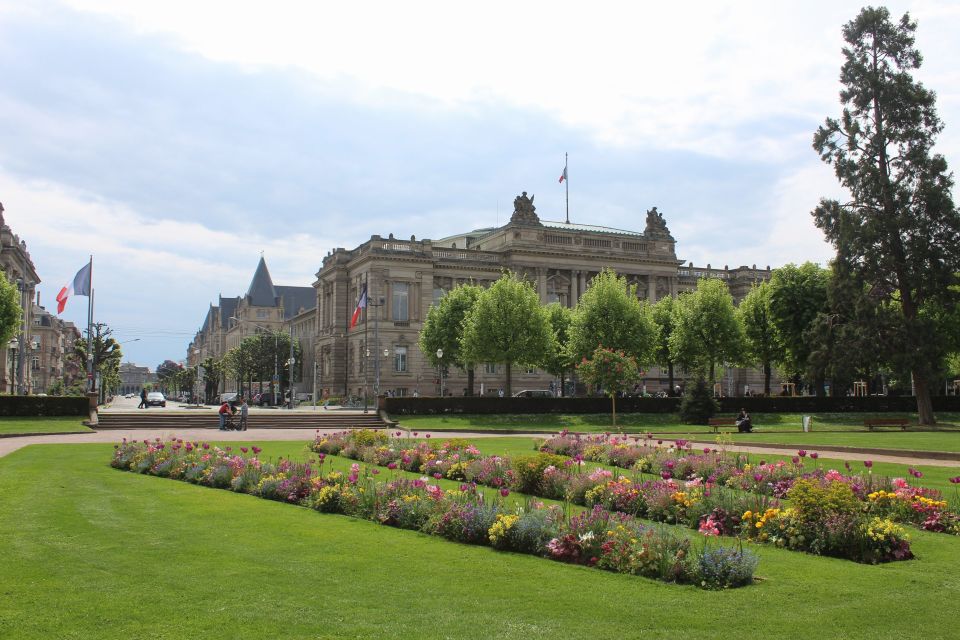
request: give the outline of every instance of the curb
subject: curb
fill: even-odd
[[[806,448],[812,451],[825,451],[841,453],[851,453],[913,458],[924,458],[940,460],[960,461],[960,453],[951,452],[872,448],[863,448],[832,445],[791,445],[771,443],[741,442],[734,442],[731,446],[751,447],[783,451],[796,450],[800,448]],[[699,444],[716,444],[703,441],[693,441]]]
[[[45,436],[75,435],[80,434],[91,434],[96,433],[94,429],[89,431],[79,431],[57,432],[39,432],[17,433],[8,433],[0,434],[0,438],[28,437]]]

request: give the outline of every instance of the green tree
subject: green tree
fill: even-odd
[[[542,362],[551,348],[552,334],[548,318],[536,292],[530,283],[519,279],[513,273],[506,273],[480,295],[471,311],[465,318],[461,345],[463,361],[477,362],[504,363],[506,370],[506,393],[512,396],[512,365],[535,365]]]
[[[224,358],[216,359],[212,357],[208,357],[201,362],[201,366],[204,370],[204,398],[206,402],[211,402],[218,396],[219,390],[220,380],[224,373]]]
[[[743,345],[743,331],[737,319],[732,298],[726,284],[722,280],[714,278],[703,278],[698,281],[696,290],[681,294],[674,305],[674,325],[670,340],[670,349],[673,360],[697,371],[702,375],[708,375],[711,382],[715,381],[715,368],[717,364],[740,361]]]
[[[621,350],[617,350],[601,347],[597,347],[589,358],[583,358],[577,368],[579,376],[592,386],[600,385],[606,395],[611,399],[612,407],[612,425],[616,428],[616,396],[634,385],[640,376],[636,360],[630,355]]]
[[[112,330],[104,323],[94,323],[92,327],[93,345],[92,355],[94,372],[99,374],[100,378],[99,395],[99,402],[103,403],[106,399],[106,390],[115,388],[120,383],[119,369],[122,358],[122,353],[119,343],[112,337]],[[86,363],[88,359],[88,347],[86,338],[80,338],[75,342],[74,349],[75,358],[81,363]]]
[[[960,268],[960,217],[951,196],[953,181],[945,159],[931,150],[943,126],[936,112],[935,94],[913,78],[911,72],[921,66],[921,53],[914,47],[916,26],[907,13],[897,22],[892,22],[888,9],[868,7],[843,27],[844,41],[840,97],[843,108],[840,120],[829,118],[817,131],[812,145],[826,163],[833,165],[840,184],[850,192],[850,202],[823,199],[812,215],[831,243],[851,259],[850,264],[878,296],[897,303],[900,314],[899,346],[894,360],[912,372],[920,424],[935,423],[930,396],[930,380],[943,355],[935,323],[922,312],[926,303],[941,300],[956,304],[950,289]]]
[[[0,278],[0,344],[6,345],[20,331],[22,320],[22,311],[20,303],[20,294],[15,285],[5,276]]]
[[[447,366],[452,364],[467,372],[468,380],[467,395],[474,396],[474,367],[476,363],[466,360],[460,345],[464,329],[464,320],[472,309],[483,291],[482,287],[470,284],[463,284],[444,295],[438,304],[431,306],[427,314],[418,338],[419,348],[433,366]],[[436,356],[438,348],[443,350],[443,358],[439,360]]]
[[[566,373],[573,368],[574,362],[568,349],[570,327],[572,323],[573,314],[572,310],[557,303],[548,304],[546,309],[553,336],[552,345],[542,365],[545,371],[560,379],[560,395],[565,396],[565,386]]]
[[[782,359],[782,349],[778,341],[771,311],[771,285],[765,281],[758,285],[754,285],[738,306],[737,311],[738,319],[744,330],[744,364],[760,364],[764,373],[764,393],[770,396],[770,387],[773,364]]]
[[[572,357],[577,360],[590,356],[598,346],[621,350],[634,358],[641,367],[652,362],[657,338],[657,327],[652,318],[649,305],[638,299],[636,285],[628,285],[626,279],[609,270],[605,269],[594,278],[582,296],[574,312],[570,328],[569,350]]]
[[[670,351],[670,337],[673,332],[675,299],[671,296],[666,296],[653,305],[651,317],[658,327],[658,334],[654,354],[654,361],[662,368],[666,368],[668,373],[669,394],[673,396],[675,392],[674,367],[675,363]]]
[[[796,380],[812,377],[817,395],[821,394],[825,373],[823,369],[811,371],[810,355],[812,347],[808,333],[817,317],[827,309],[827,288],[831,272],[808,261],[799,267],[791,263],[773,271],[770,282],[770,311],[782,351],[781,365],[787,375]]]

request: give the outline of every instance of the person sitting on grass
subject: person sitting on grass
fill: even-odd
[[[226,430],[226,421],[228,416],[233,416],[233,411],[228,401],[224,401],[218,411],[219,417],[219,430],[224,431]]]
[[[748,433],[752,432],[752,424],[750,416],[745,408],[741,408],[740,412],[737,417],[735,422],[739,433]]]

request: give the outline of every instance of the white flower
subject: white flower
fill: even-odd
[[[595,537],[593,531],[589,531],[587,532],[579,535],[579,538],[580,542],[586,542],[591,540]]]

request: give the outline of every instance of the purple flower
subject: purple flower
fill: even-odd
[[[797,451],[798,456],[802,458],[807,456],[807,451],[802,449]]]
[[[380,472],[380,470],[375,468],[371,470],[371,473],[374,475],[378,475]]]
[[[248,452],[248,448],[246,447],[241,447],[240,449],[242,453],[246,454]]]
[[[665,470],[660,473],[662,479],[666,480],[671,479],[672,475],[670,471]]]
[[[866,468],[872,468],[873,464],[872,460],[864,460],[863,463]]]
[[[500,492],[501,497],[506,497],[510,494],[510,490],[507,488],[502,488],[501,487]]]
[[[704,455],[705,454],[709,454],[711,450],[709,447],[705,447],[703,450]]]
[[[959,476],[948,479],[950,482],[956,484],[960,484],[960,476]]]
[[[427,433],[429,434],[425,434],[425,438],[427,438],[427,439],[431,438],[431,434]]]
[[[758,483],[762,481],[763,477],[761,473],[755,473],[753,477],[756,483],[757,482]]]
[[[810,457],[815,460],[818,459],[819,455],[817,452],[812,452],[811,454],[810,452]]]
[[[795,464],[799,464],[800,460],[799,456],[795,456],[792,458],[792,462]]]
[[[397,464],[394,462],[390,462],[387,464],[387,468],[390,470],[394,470],[397,468]]]
[[[438,480],[442,478],[442,473],[441,473],[438,472],[433,474],[433,477]]]

